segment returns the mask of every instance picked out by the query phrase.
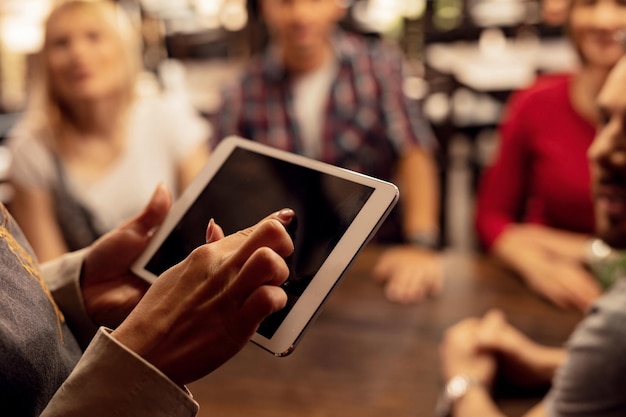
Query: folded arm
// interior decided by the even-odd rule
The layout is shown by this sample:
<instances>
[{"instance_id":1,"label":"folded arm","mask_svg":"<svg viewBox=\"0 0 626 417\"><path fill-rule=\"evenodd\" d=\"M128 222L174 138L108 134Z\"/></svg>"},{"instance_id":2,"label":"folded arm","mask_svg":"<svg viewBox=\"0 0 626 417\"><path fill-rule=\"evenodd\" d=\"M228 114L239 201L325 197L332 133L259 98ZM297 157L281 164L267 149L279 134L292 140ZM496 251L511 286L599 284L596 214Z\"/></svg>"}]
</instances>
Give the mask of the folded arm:
<instances>
[{"instance_id":1,"label":"folded arm","mask_svg":"<svg viewBox=\"0 0 626 417\"><path fill-rule=\"evenodd\" d=\"M520 275L525 282L534 290L562 308L576 308L584 312L589 306L602 292L600 285L590 272L586 268L583 262L585 247L588 237L582 235L554 230L546 227L530 225L510 225L497 239L492 248L492 253Z\"/></svg>"}]
</instances>

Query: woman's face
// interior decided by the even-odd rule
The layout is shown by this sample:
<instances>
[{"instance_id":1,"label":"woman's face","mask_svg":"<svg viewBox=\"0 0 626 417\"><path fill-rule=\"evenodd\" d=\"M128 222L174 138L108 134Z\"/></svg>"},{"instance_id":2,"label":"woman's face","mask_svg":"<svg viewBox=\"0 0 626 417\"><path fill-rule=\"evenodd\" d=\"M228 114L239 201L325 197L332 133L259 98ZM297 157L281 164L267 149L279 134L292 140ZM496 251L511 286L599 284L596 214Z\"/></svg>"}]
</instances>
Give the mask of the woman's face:
<instances>
[{"instance_id":1,"label":"woman's face","mask_svg":"<svg viewBox=\"0 0 626 417\"><path fill-rule=\"evenodd\" d=\"M129 76L125 63L125 58L120 39L103 17L98 15L96 11L85 9L70 9L58 15L49 22L46 35L45 58L50 85L54 94L68 105L107 98L120 93L124 87Z\"/></svg>"},{"instance_id":2,"label":"woman's face","mask_svg":"<svg viewBox=\"0 0 626 417\"><path fill-rule=\"evenodd\" d=\"M626 0L572 0L569 22L570 35L580 54L585 64L591 66L611 68L623 54L624 50L619 39L620 30L626 29Z\"/></svg>"}]
</instances>

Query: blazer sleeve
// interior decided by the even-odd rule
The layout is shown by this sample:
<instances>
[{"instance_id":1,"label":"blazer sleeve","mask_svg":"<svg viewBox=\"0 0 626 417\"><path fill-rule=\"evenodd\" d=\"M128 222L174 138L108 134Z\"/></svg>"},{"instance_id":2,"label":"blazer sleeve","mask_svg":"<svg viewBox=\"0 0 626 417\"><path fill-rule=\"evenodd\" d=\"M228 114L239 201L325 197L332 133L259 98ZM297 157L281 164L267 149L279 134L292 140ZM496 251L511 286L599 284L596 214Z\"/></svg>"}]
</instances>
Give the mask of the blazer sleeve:
<instances>
[{"instance_id":1,"label":"blazer sleeve","mask_svg":"<svg viewBox=\"0 0 626 417\"><path fill-rule=\"evenodd\" d=\"M107 417L111 416L126 417L191 417L197 414L199 407L189 392L174 383L156 368L112 338L108 329L100 328L95 337L71 374L54 395L40 417Z\"/></svg>"}]
</instances>

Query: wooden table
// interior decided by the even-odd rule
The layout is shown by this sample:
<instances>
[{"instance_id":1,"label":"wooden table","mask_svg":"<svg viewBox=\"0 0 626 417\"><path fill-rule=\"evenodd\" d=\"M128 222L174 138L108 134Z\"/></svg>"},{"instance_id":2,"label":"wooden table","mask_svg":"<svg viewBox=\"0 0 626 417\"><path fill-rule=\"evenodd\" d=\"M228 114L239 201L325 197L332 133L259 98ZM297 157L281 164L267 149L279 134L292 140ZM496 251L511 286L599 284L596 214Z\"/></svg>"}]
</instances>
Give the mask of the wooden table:
<instances>
[{"instance_id":1,"label":"wooden table","mask_svg":"<svg viewBox=\"0 0 626 417\"><path fill-rule=\"evenodd\" d=\"M444 330L464 317L481 315L491 307L501 308L513 324L538 341L559 346L581 318L581 314L559 310L533 294L514 276L489 259L478 255L446 253L446 284L443 294L437 299L410 306L396 305L385 300L381 286L371 281L370 272L379 252L376 248L366 248L346 275L343 281L330 297L319 317L290 356L279 359L251 344L229 362L212 374L189 386L201 406L200 417L308 417L428 417L434 415L433 409L441 386L440 367L437 348ZM538 399L522 395L500 400L501 407L511 416L520 415Z\"/></svg>"}]
</instances>

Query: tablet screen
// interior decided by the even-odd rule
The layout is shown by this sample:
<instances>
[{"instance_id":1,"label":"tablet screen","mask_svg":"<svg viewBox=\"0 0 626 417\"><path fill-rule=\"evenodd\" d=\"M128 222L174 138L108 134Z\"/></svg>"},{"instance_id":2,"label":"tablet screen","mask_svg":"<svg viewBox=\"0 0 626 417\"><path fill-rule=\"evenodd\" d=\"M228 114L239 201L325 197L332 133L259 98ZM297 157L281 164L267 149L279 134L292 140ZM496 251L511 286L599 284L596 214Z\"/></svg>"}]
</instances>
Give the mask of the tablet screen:
<instances>
[{"instance_id":1,"label":"tablet screen","mask_svg":"<svg viewBox=\"0 0 626 417\"><path fill-rule=\"evenodd\" d=\"M295 253L287 260L290 268L290 276L283 286L288 296L287 306L264 321L257 332L267 338L271 338L298 299L374 191L371 187L238 147L233 151L182 217L180 221L149 260L145 268L157 276L186 257L197 247L205 243L205 229L197 225L206 225L210 218L214 218L227 235L250 226L272 213L286 207L294 209L296 217L288 229L294 241Z\"/></svg>"}]
</instances>

